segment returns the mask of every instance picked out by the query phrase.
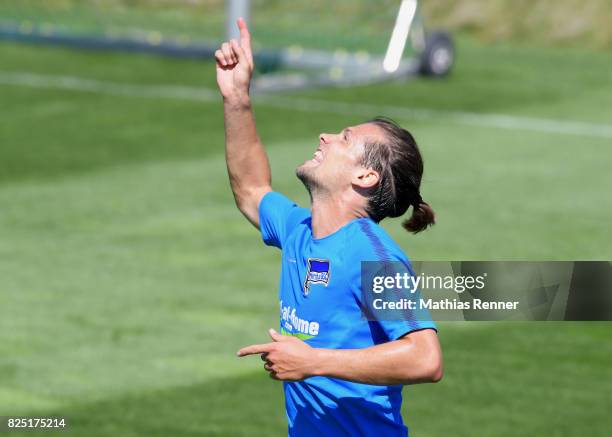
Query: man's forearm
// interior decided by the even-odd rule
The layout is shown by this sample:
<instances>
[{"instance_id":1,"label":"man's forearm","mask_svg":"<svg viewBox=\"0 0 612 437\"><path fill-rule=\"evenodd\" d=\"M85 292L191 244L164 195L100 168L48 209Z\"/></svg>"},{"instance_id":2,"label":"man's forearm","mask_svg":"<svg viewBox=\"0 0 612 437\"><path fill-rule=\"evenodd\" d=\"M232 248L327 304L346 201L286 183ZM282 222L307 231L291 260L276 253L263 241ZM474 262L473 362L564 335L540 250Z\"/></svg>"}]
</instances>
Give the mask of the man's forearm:
<instances>
[{"instance_id":1,"label":"man's forearm","mask_svg":"<svg viewBox=\"0 0 612 437\"><path fill-rule=\"evenodd\" d=\"M246 94L224 99L224 112L226 143L226 155L227 165L231 186L238 204L242 202L244 197L250 190L271 185L271 174L267 156L258 136L253 112L249 96Z\"/></svg>"},{"instance_id":2,"label":"man's forearm","mask_svg":"<svg viewBox=\"0 0 612 437\"><path fill-rule=\"evenodd\" d=\"M414 341L407 338L363 349L348 349L344 350L324 349L314 349L315 357L312 372L314 376L323 376L342 379L370 384L383 385L410 384L440 381L442 374L441 353L437 340L430 337ZM426 335L436 335L432 332Z\"/></svg>"}]
</instances>

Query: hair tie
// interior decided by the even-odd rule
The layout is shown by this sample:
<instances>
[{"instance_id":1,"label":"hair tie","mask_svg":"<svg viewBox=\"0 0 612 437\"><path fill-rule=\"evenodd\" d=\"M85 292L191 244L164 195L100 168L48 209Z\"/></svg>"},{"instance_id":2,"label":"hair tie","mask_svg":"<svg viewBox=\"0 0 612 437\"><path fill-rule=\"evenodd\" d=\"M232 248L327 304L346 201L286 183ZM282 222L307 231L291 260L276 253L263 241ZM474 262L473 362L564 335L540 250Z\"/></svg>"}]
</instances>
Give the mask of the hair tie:
<instances>
[{"instance_id":1,"label":"hair tie","mask_svg":"<svg viewBox=\"0 0 612 437\"><path fill-rule=\"evenodd\" d=\"M418 193L417 193L412 204L413 207L415 211L419 210L420 206L423 202L423 200L420 194Z\"/></svg>"}]
</instances>

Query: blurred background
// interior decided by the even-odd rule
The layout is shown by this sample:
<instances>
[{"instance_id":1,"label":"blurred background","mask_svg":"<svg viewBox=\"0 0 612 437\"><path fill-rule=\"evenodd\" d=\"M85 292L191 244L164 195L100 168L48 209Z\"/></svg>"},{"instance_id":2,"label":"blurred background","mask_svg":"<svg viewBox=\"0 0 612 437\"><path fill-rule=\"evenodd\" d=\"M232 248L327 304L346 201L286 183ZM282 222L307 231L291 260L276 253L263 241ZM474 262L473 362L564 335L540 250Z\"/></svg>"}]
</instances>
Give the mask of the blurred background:
<instances>
[{"instance_id":1,"label":"blurred background","mask_svg":"<svg viewBox=\"0 0 612 437\"><path fill-rule=\"evenodd\" d=\"M265 246L234 206L225 170L222 104L217 94L211 52L225 38L230 6L222 0L0 0L0 415L65 415L74 435L282 435L287 431L281 385L269 379L259 359L236 359L239 347L266 340L266 329L278 325L277 284L281 253ZM313 154L320 132L334 132L377 115L389 115L415 134L426 161L422 195L437 211L437 226L416 237L405 233L396 219L383 224L412 260L611 260L612 174L612 5L607 1L428 0L419 4L400 68L386 77L381 68L401 1L309 1L251 0L249 12L258 65L254 100L259 132L269 152L276 188L306 206L309 198L294 175L294 167ZM442 383L405 388L404 418L415 436L608 435L612 402L612 327L609 323L513 322L439 323L447 370ZM433 34L438 35L446 52L431 51ZM438 75L426 62L446 67Z\"/></svg>"}]
</instances>

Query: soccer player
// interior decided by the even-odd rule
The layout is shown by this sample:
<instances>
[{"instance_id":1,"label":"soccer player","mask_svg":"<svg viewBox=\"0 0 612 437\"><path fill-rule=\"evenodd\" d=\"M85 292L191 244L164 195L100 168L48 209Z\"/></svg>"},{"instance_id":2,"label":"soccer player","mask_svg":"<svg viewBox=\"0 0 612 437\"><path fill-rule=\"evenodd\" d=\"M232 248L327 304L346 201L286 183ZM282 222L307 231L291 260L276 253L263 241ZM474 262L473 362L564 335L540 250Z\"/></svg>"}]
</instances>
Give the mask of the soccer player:
<instances>
[{"instance_id":1,"label":"soccer player","mask_svg":"<svg viewBox=\"0 0 612 437\"><path fill-rule=\"evenodd\" d=\"M271 173L266 153L259 139L249 97L249 87L254 66L248 29L244 21L239 19L240 41L233 40L222 44L215 54L218 85L223 98L226 141L226 158L230 182L237 206L249 221L261 231L263 241L282 250L282 269L279 294L280 312L280 333L270 329L270 343L247 346L238 352L239 357L259 353L271 378L284 382L289 435L322 436L360 435L403 436L408 434L400 413L402 385L438 381L442 378L441 352L434 323L430 320L371 320L364 317L361 284L361 261L400 261L408 265L408 259L378 223L386 217L399 217L412 207L411 217L403 224L407 230L417 233L433 223L433 211L421 198L419 190L423 169L420 153L411 134L391 121L382 118L343 129L339 134L321 134L314 156L297 168L297 176L304 183L311 197L311 209L302 208L271 188Z\"/></svg>"}]
</instances>

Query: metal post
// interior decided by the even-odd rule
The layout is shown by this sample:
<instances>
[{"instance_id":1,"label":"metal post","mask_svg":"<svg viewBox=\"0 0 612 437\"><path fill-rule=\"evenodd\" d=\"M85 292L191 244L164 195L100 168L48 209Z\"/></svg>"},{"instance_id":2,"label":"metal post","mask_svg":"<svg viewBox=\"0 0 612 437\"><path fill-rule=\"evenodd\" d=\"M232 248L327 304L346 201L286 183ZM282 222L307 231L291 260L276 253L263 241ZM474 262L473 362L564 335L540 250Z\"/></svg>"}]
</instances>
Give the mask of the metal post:
<instances>
[{"instance_id":1,"label":"metal post","mask_svg":"<svg viewBox=\"0 0 612 437\"><path fill-rule=\"evenodd\" d=\"M226 5L226 35L228 40L233 39L239 39L239 31L236 24L237 19L241 17L248 23L250 24L250 0L227 0Z\"/></svg>"},{"instance_id":2,"label":"metal post","mask_svg":"<svg viewBox=\"0 0 612 437\"><path fill-rule=\"evenodd\" d=\"M418 4L417 0L402 0L396 21L383 63L383 69L389 73L393 73L399 68L407 39L410 33L411 26L416 13Z\"/></svg>"}]
</instances>

